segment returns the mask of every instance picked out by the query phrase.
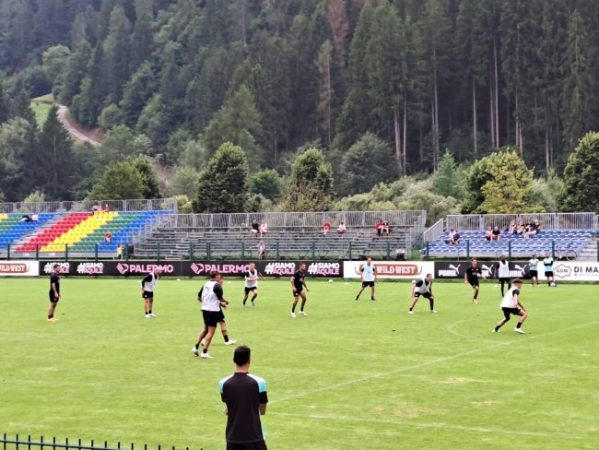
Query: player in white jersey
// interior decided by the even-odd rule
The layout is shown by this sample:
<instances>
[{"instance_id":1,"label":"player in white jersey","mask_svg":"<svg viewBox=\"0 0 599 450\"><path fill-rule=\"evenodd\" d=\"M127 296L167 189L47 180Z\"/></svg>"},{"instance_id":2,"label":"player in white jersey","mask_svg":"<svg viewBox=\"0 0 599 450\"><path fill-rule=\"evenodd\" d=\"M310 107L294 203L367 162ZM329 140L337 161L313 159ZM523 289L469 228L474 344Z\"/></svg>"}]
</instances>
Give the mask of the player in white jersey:
<instances>
[{"instance_id":1,"label":"player in white jersey","mask_svg":"<svg viewBox=\"0 0 599 450\"><path fill-rule=\"evenodd\" d=\"M251 301L252 306L255 306L255 301L258 295L258 280L264 279L256 268L255 263L251 262L249 265L248 269L244 274L244 296L242 306L245 307L250 291L253 295Z\"/></svg>"},{"instance_id":2,"label":"player in white jersey","mask_svg":"<svg viewBox=\"0 0 599 450\"><path fill-rule=\"evenodd\" d=\"M159 278L162 273L162 267L156 267L155 269L144 277L141 283L141 291L142 297L144 301L144 309L146 318L153 318L157 316L153 313L154 292Z\"/></svg>"},{"instance_id":3,"label":"player in white jersey","mask_svg":"<svg viewBox=\"0 0 599 450\"><path fill-rule=\"evenodd\" d=\"M408 314L413 314L413 310L416 304L421 296L429 300L430 309L431 313L436 313L436 310L434 308L434 302L435 298L432 292L433 275L428 273L424 279L416 280L412 281L411 296L411 302L409 308Z\"/></svg>"},{"instance_id":4,"label":"player in white jersey","mask_svg":"<svg viewBox=\"0 0 599 450\"><path fill-rule=\"evenodd\" d=\"M520 300L520 294L523 284L522 280L518 279L513 282L514 286L510 288L503 298L501 304L501 308L505 318L500 321L494 328L492 331L496 333L499 332L500 328L510 320L511 315L519 316L519 320L514 331L521 334L525 334L525 332L520 328L529 315Z\"/></svg>"},{"instance_id":5,"label":"player in white jersey","mask_svg":"<svg viewBox=\"0 0 599 450\"><path fill-rule=\"evenodd\" d=\"M192 350L195 355L205 359L211 359L208 350L216 330L217 325L221 325L221 330L225 339L225 345L233 345L236 341L229 339L227 333L227 329L224 316L222 309L227 307L229 303L224 297L222 285L222 275L217 271L210 272L210 280L204 284L198 294L198 299L202 304L202 310L204 322L204 329L200 334L197 342ZM202 353L199 353L200 344L204 346Z\"/></svg>"},{"instance_id":6,"label":"player in white jersey","mask_svg":"<svg viewBox=\"0 0 599 450\"><path fill-rule=\"evenodd\" d=\"M371 287L371 300L375 302L375 286L377 279L376 267L372 263L372 258L368 257L366 264L360 267L361 275L361 281L362 283L361 288L356 297L355 300L358 301L361 294L367 287Z\"/></svg>"},{"instance_id":7,"label":"player in white jersey","mask_svg":"<svg viewBox=\"0 0 599 450\"><path fill-rule=\"evenodd\" d=\"M509 263L506 259L505 255L501 255L499 263L498 261L497 270L498 276L501 289L501 296L503 297L505 294L504 289L506 283L509 291L510 287L511 289L510 270Z\"/></svg>"},{"instance_id":8,"label":"player in white jersey","mask_svg":"<svg viewBox=\"0 0 599 450\"><path fill-rule=\"evenodd\" d=\"M530 259L528 263L529 271L531 279L531 285L534 286L539 286L538 279L538 271L539 259L535 256L537 255L533 255L531 259Z\"/></svg>"}]
</instances>

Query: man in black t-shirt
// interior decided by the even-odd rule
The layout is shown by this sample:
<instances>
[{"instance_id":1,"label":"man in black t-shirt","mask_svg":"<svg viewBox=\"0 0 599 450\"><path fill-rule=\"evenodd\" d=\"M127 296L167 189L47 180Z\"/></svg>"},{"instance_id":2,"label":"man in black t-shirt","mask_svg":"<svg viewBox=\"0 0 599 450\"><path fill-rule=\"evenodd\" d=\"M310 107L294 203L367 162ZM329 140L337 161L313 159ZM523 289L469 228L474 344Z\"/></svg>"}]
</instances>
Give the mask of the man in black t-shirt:
<instances>
[{"instance_id":1,"label":"man in black t-shirt","mask_svg":"<svg viewBox=\"0 0 599 450\"><path fill-rule=\"evenodd\" d=\"M49 299L50 303L48 311L48 322L54 322L58 320L54 316L56 308L61 296L60 291L60 280L59 276L60 272L60 264L54 264L52 274L51 272L50 280Z\"/></svg>"},{"instance_id":2,"label":"man in black t-shirt","mask_svg":"<svg viewBox=\"0 0 599 450\"><path fill-rule=\"evenodd\" d=\"M222 401L226 404L225 413L227 417L226 437L227 445L227 450L267 450L264 438L260 416L266 413L268 399L265 379L249 374L249 370L251 359L251 351L249 347L240 346L235 349L233 360L236 366L234 374L221 380L219 386Z\"/></svg>"},{"instance_id":3,"label":"man in black t-shirt","mask_svg":"<svg viewBox=\"0 0 599 450\"><path fill-rule=\"evenodd\" d=\"M479 277L485 278L484 277L481 270L478 266L478 263L476 259L471 260L471 266L467 269L465 274L464 279L465 284L469 284L473 287L474 293L472 303L478 304L478 297L480 288L479 281Z\"/></svg>"},{"instance_id":4,"label":"man in black t-shirt","mask_svg":"<svg viewBox=\"0 0 599 450\"><path fill-rule=\"evenodd\" d=\"M305 304L307 300L306 293L309 291L305 283L305 275L306 267L305 263L301 263L298 271L296 271L291 279L292 292L294 299L292 304L291 317L296 318L295 310L301 296L302 301L300 309L300 314L305 316L307 315L304 310Z\"/></svg>"}]
</instances>

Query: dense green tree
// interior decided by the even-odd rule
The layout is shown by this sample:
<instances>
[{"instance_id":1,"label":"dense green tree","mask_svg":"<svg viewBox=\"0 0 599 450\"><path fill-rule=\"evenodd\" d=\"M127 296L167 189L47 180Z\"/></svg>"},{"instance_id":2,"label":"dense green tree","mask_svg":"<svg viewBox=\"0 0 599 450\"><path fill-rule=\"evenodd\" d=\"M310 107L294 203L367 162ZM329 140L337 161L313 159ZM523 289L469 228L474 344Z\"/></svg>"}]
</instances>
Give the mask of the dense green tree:
<instances>
[{"instance_id":1,"label":"dense green tree","mask_svg":"<svg viewBox=\"0 0 599 450\"><path fill-rule=\"evenodd\" d=\"M239 147L227 142L222 144L214 155L208 162L200 174L198 184L198 193L197 200L194 204L196 212L225 212L230 213L246 211L249 166L244 151Z\"/></svg>"},{"instance_id":2,"label":"dense green tree","mask_svg":"<svg viewBox=\"0 0 599 450\"><path fill-rule=\"evenodd\" d=\"M283 185L283 180L275 170L271 169L267 169L253 174L249 179L249 188L251 193L255 194L259 194L268 199L274 202L278 199L281 193Z\"/></svg>"},{"instance_id":3,"label":"dense green tree","mask_svg":"<svg viewBox=\"0 0 599 450\"><path fill-rule=\"evenodd\" d=\"M63 87L60 93L60 101L63 103L70 104L75 95L79 92L81 82L87 73L87 66L93 51L87 41L80 42L72 53L65 68L65 71L63 77Z\"/></svg>"},{"instance_id":4,"label":"dense green tree","mask_svg":"<svg viewBox=\"0 0 599 450\"><path fill-rule=\"evenodd\" d=\"M64 74L64 68L68 62L71 53L69 47L62 45L57 45L48 48L43 54L43 68L46 74L53 85L53 92L55 96L59 96L64 82L63 78Z\"/></svg>"},{"instance_id":5,"label":"dense green tree","mask_svg":"<svg viewBox=\"0 0 599 450\"><path fill-rule=\"evenodd\" d=\"M126 161L110 163L105 169L102 175L94 185L88 197L92 199L113 199L117 200L124 199L136 199L141 198L144 190L144 184L142 176L133 163Z\"/></svg>"},{"instance_id":6,"label":"dense green tree","mask_svg":"<svg viewBox=\"0 0 599 450\"><path fill-rule=\"evenodd\" d=\"M58 108L54 106L50 108L39 139L39 145L38 150L40 167L34 180L35 186L47 195L50 200L71 200L71 187L77 180L78 168L73 157L72 144L70 138L57 117Z\"/></svg>"},{"instance_id":7,"label":"dense green tree","mask_svg":"<svg viewBox=\"0 0 599 450\"><path fill-rule=\"evenodd\" d=\"M197 185L199 177L199 173L193 167L177 167L177 169L170 185L169 190L170 195L184 195L188 198L193 198L197 195L198 187Z\"/></svg>"},{"instance_id":8,"label":"dense green tree","mask_svg":"<svg viewBox=\"0 0 599 450\"><path fill-rule=\"evenodd\" d=\"M580 141L574 151L570 154L564 174L564 189L561 204L565 211L599 211L599 172L599 133L595 132L588 132Z\"/></svg>"},{"instance_id":9,"label":"dense green tree","mask_svg":"<svg viewBox=\"0 0 599 450\"><path fill-rule=\"evenodd\" d=\"M226 100L223 106L214 116L206 128L201 138L204 145L210 150L216 149L225 142L230 142L241 147L246 153L253 169L259 168L263 160L263 154L256 141L262 132L261 117L256 109L254 97L246 86L242 86Z\"/></svg>"},{"instance_id":10,"label":"dense green tree","mask_svg":"<svg viewBox=\"0 0 599 450\"><path fill-rule=\"evenodd\" d=\"M142 197L148 199L161 198L161 195L158 178L154 169L154 163L147 155L140 155L131 161L134 166L141 176L143 184Z\"/></svg>"},{"instance_id":11,"label":"dense green tree","mask_svg":"<svg viewBox=\"0 0 599 450\"><path fill-rule=\"evenodd\" d=\"M0 126L0 191L5 193L7 201L21 201L32 189L31 181L35 179L31 176L38 162L33 157L37 145L36 132L35 127L33 123L22 118L14 118Z\"/></svg>"},{"instance_id":12,"label":"dense green tree","mask_svg":"<svg viewBox=\"0 0 599 450\"><path fill-rule=\"evenodd\" d=\"M491 154L479 160L473 164L467 178L467 184L469 196L464 207L474 212L497 214L511 214L526 210L527 204L526 202L533 182L532 170L528 169L525 163L514 149L509 148Z\"/></svg>"},{"instance_id":13,"label":"dense green tree","mask_svg":"<svg viewBox=\"0 0 599 450\"><path fill-rule=\"evenodd\" d=\"M435 193L446 197L450 196L458 199L462 199L465 193L464 173L457 165L452 154L446 151L441 160L438 169L434 175L433 182L433 186Z\"/></svg>"},{"instance_id":14,"label":"dense green tree","mask_svg":"<svg viewBox=\"0 0 599 450\"><path fill-rule=\"evenodd\" d=\"M124 8L120 5L116 5L111 13L108 28L108 33L103 43L103 48L107 78L106 83L110 101L115 102L120 99L123 88L129 77L129 59L130 55L129 44L129 37L131 25L129 20L126 15Z\"/></svg>"},{"instance_id":15,"label":"dense green tree","mask_svg":"<svg viewBox=\"0 0 599 450\"><path fill-rule=\"evenodd\" d=\"M333 190L333 171L331 165L326 162L324 155L320 150L312 148L307 150L296 158L292 166L292 171L287 188L285 203L286 209L290 211L326 211L331 207L331 203Z\"/></svg>"},{"instance_id":16,"label":"dense green tree","mask_svg":"<svg viewBox=\"0 0 599 450\"><path fill-rule=\"evenodd\" d=\"M398 176L398 162L394 159L394 155L390 146L385 142L370 133L366 133L343 155L338 185L340 194L347 195L369 191L376 184L382 182L387 182Z\"/></svg>"}]
</instances>

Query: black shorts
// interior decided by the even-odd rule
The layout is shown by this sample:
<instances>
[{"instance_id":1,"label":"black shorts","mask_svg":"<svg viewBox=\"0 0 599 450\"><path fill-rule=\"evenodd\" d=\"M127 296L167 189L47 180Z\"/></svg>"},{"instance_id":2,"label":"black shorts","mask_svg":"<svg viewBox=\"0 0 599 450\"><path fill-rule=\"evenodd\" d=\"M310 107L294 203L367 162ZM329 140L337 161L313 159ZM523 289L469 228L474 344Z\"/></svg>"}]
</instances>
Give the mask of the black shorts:
<instances>
[{"instance_id":1,"label":"black shorts","mask_svg":"<svg viewBox=\"0 0 599 450\"><path fill-rule=\"evenodd\" d=\"M299 286L294 286L292 292L294 297L296 297L300 295L303 292L304 288L303 286L297 287Z\"/></svg>"},{"instance_id":2,"label":"black shorts","mask_svg":"<svg viewBox=\"0 0 599 450\"><path fill-rule=\"evenodd\" d=\"M468 280L468 282L473 288L478 287L479 287L479 280L477 279L475 280Z\"/></svg>"},{"instance_id":3,"label":"black shorts","mask_svg":"<svg viewBox=\"0 0 599 450\"><path fill-rule=\"evenodd\" d=\"M59 299L59 297L55 295L53 291L49 291L49 301L54 304L58 303Z\"/></svg>"},{"instance_id":4,"label":"black shorts","mask_svg":"<svg viewBox=\"0 0 599 450\"><path fill-rule=\"evenodd\" d=\"M375 287L375 282L373 281L363 281L362 284L362 288L371 287Z\"/></svg>"},{"instance_id":5,"label":"black shorts","mask_svg":"<svg viewBox=\"0 0 599 450\"><path fill-rule=\"evenodd\" d=\"M241 444L235 443L227 443L227 445L226 450L267 450L267 447L264 441L259 441L261 442L249 443L245 443Z\"/></svg>"},{"instance_id":6,"label":"black shorts","mask_svg":"<svg viewBox=\"0 0 599 450\"><path fill-rule=\"evenodd\" d=\"M142 295L142 298L147 299L153 299L154 295L154 293L149 291L144 291Z\"/></svg>"},{"instance_id":7,"label":"black shorts","mask_svg":"<svg viewBox=\"0 0 599 450\"><path fill-rule=\"evenodd\" d=\"M246 295L253 291L257 291L257 286L253 287L244 287L244 290Z\"/></svg>"},{"instance_id":8,"label":"black shorts","mask_svg":"<svg viewBox=\"0 0 599 450\"><path fill-rule=\"evenodd\" d=\"M530 277L533 278L537 278L538 276L538 271L536 270L530 270Z\"/></svg>"},{"instance_id":9,"label":"black shorts","mask_svg":"<svg viewBox=\"0 0 599 450\"><path fill-rule=\"evenodd\" d=\"M219 322L224 322L224 314L220 311L207 311L203 310L202 312L205 326L210 327L215 327L217 326Z\"/></svg>"},{"instance_id":10,"label":"black shorts","mask_svg":"<svg viewBox=\"0 0 599 450\"><path fill-rule=\"evenodd\" d=\"M501 277L500 276L499 281L505 283L510 283L511 285L511 278L507 278Z\"/></svg>"},{"instance_id":11,"label":"black shorts","mask_svg":"<svg viewBox=\"0 0 599 450\"><path fill-rule=\"evenodd\" d=\"M545 276L546 278L550 277L554 277L554 272L552 271L547 271L549 272L545 272Z\"/></svg>"},{"instance_id":12,"label":"black shorts","mask_svg":"<svg viewBox=\"0 0 599 450\"><path fill-rule=\"evenodd\" d=\"M429 299L433 296L432 295L431 293L423 293L415 292L414 295L415 298L419 298L421 296L427 299Z\"/></svg>"},{"instance_id":13,"label":"black shorts","mask_svg":"<svg viewBox=\"0 0 599 450\"><path fill-rule=\"evenodd\" d=\"M505 320L509 320L511 315L521 316L524 313L518 308L512 308L502 307L502 310L504 314Z\"/></svg>"}]
</instances>

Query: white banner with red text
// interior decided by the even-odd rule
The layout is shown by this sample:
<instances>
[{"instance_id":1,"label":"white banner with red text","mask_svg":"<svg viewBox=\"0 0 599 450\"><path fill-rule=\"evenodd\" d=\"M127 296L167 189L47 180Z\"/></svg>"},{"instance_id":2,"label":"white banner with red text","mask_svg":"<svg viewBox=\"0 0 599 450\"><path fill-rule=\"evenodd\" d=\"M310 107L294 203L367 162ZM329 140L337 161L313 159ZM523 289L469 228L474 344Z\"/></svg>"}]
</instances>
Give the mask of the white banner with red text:
<instances>
[{"instance_id":1,"label":"white banner with red text","mask_svg":"<svg viewBox=\"0 0 599 450\"><path fill-rule=\"evenodd\" d=\"M434 274L434 262L430 261L374 261L371 263L375 266L377 279L412 279L426 276L428 274ZM366 261L344 261L344 268L343 270L344 278L355 279L361 278L361 267L366 264Z\"/></svg>"}]
</instances>

